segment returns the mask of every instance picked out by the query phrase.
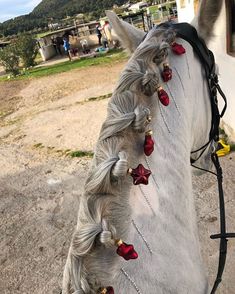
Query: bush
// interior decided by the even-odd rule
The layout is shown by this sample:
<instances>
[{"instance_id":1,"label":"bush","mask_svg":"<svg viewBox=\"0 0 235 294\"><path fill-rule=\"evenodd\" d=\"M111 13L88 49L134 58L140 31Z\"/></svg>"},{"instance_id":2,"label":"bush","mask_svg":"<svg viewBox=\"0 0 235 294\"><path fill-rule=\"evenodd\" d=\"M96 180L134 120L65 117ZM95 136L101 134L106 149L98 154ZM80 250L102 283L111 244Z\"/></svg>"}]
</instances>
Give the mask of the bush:
<instances>
[{"instance_id":1,"label":"bush","mask_svg":"<svg viewBox=\"0 0 235 294\"><path fill-rule=\"evenodd\" d=\"M19 66L19 57L17 53L17 48L15 44L10 44L12 45L9 45L5 48L1 50L0 51L0 64L4 67L6 72L11 74L14 76L15 76L20 73Z\"/></svg>"},{"instance_id":2,"label":"bush","mask_svg":"<svg viewBox=\"0 0 235 294\"><path fill-rule=\"evenodd\" d=\"M35 59L38 51L37 42L31 35L27 35L23 34L25 35L21 35L16 42L17 49L17 53L20 58L22 62L24 67L27 68L35 65Z\"/></svg>"},{"instance_id":3,"label":"bush","mask_svg":"<svg viewBox=\"0 0 235 294\"><path fill-rule=\"evenodd\" d=\"M23 66L23 67L27 68L31 66L35 65L35 59L38 51L37 42L31 35L25 35L25 34L20 36L17 40L12 43L5 48L1 50L0 51L0 64L5 68L6 72L11 74L15 76L20 73L20 69L19 65L20 61L22 62Z\"/></svg>"}]
</instances>

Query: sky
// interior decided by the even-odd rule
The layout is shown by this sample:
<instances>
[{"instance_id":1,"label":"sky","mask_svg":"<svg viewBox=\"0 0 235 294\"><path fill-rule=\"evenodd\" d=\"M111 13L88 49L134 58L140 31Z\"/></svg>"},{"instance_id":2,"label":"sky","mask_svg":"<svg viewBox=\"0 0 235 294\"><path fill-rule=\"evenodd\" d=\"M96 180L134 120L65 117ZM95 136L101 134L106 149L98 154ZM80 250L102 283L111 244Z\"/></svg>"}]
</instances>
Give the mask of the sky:
<instances>
[{"instance_id":1,"label":"sky","mask_svg":"<svg viewBox=\"0 0 235 294\"><path fill-rule=\"evenodd\" d=\"M42 0L0 0L0 22L2 22L11 18L22 15L30 13L41 1Z\"/></svg>"}]
</instances>

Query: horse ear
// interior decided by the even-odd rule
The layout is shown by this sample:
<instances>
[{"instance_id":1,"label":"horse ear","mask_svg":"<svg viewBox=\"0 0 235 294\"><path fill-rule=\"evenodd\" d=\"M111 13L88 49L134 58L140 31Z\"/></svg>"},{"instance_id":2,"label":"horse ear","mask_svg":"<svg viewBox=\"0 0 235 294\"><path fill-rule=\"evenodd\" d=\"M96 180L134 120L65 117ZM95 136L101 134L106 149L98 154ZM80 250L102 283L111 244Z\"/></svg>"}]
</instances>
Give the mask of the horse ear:
<instances>
[{"instance_id":1,"label":"horse ear","mask_svg":"<svg viewBox=\"0 0 235 294\"><path fill-rule=\"evenodd\" d=\"M124 21L119 19L118 17L114 12L110 11L106 11L106 14L118 38L122 44L126 49L132 53L133 53L138 46L144 38L145 34L144 32L136 28L128 23Z\"/></svg>"},{"instance_id":2,"label":"horse ear","mask_svg":"<svg viewBox=\"0 0 235 294\"><path fill-rule=\"evenodd\" d=\"M200 4L199 10L198 13L194 19L193 18L192 24L197 30L199 34L205 41L206 42L208 42L213 35L213 31L214 25L220 14L222 8L223 0L202 0Z\"/></svg>"}]
</instances>

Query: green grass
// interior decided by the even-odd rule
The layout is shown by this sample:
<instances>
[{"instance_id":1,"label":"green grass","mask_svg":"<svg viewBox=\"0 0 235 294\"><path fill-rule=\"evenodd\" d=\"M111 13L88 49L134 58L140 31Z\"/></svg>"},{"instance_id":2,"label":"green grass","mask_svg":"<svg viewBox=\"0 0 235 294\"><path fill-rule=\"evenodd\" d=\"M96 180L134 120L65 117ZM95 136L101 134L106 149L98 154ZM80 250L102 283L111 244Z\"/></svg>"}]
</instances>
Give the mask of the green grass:
<instances>
[{"instance_id":1,"label":"green grass","mask_svg":"<svg viewBox=\"0 0 235 294\"><path fill-rule=\"evenodd\" d=\"M28 70L23 74L14 78L11 78L11 80L27 79L34 78L38 78L46 76L48 76L60 73L69 71L74 69L100 65L107 64L120 61L127 59L127 56L125 52L121 50L111 50L107 54L98 56L93 58L89 58L78 60L74 60L73 62L67 61L53 65L50 66L36 67ZM8 76L2 76L4 77L0 77L0 81L4 81L8 80Z\"/></svg>"},{"instance_id":2,"label":"green grass","mask_svg":"<svg viewBox=\"0 0 235 294\"><path fill-rule=\"evenodd\" d=\"M235 145L234 143L230 143L228 142L229 140L228 136L225 131L224 129L220 128L219 129L220 138L224 140L225 144L229 144L230 146L230 152L235 152Z\"/></svg>"},{"instance_id":3,"label":"green grass","mask_svg":"<svg viewBox=\"0 0 235 294\"><path fill-rule=\"evenodd\" d=\"M230 144L230 150L231 152L235 152L235 144Z\"/></svg>"},{"instance_id":4,"label":"green grass","mask_svg":"<svg viewBox=\"0 0 235 294\"><path fill-rule=\"evenodd\" d=\"M33 146L35 148L44 148L43 144L42 143L38 143Z\"/></svg>"},{"instance_id":5,"label":"green grass","mask_svg":"<svg viewBox=\"0 0 235 294\"><path fill-rule=\"evenodd\" d=\"M228 137L224 129L223 129L219 127L219 133L220 135L227 144L228 141Z\"/></svg>"},{"instance_id":6,"label":"green grass","mask_svg":"<svg viewBox=\"0 0 235 294\"><path fill-rule=\"evenodd\" d=\"M93 155L93 152L87 151L73 151L68 154L72 157L93 157L94 153Z\"/></svg>"},{"instance_id":7,"label":"green grass","mask_svg":"<svg viewBox=\"0 0 235 294\"><path fill-rule=\"evenodd\" d=\"M45 147L42 143L38 143L33 145L33 148L38 149L40 149L46 151L50 153L55 153L60 156L70 156L73 158L78 158L87 157L92 158L94 154L93 152L89 151L85 151L77 150L73 151L70 149L63 150L61 149L56 149L55 147L51 146Z\"/></svg>"},{"instance_id":8,"label":"green grass","mask_svg":"<svg viewBox=\"0 0 235 294\"><path fill-rule=\"evenodd\" d=\"M104 95L93 97L91 97L85 100L85 102L97 101L110 98L112 95L112 93L109 93ZM83 103L84 103L84 101L80 101Z\"/></svg>"},{"instance_id":9,"label":"green grass","mask_svg":"<svg viewBox=\"0 0 235 294\"><path fill-rule=\"evenodd\" d=\"M4 118L13 112L14 111L0 111L0 119Z\"/></svg>"},{"instance_id":10,"label":"green grass","mask_svg":"<svg viewBox=\"0 0 235 294\"><path fill-rule=\"evenodd\" d=\"M158 5L151 5L153 6L149 6L148 8L151 14L154 13L155 13L159 10Z\"/></svg>"}]
</instances>

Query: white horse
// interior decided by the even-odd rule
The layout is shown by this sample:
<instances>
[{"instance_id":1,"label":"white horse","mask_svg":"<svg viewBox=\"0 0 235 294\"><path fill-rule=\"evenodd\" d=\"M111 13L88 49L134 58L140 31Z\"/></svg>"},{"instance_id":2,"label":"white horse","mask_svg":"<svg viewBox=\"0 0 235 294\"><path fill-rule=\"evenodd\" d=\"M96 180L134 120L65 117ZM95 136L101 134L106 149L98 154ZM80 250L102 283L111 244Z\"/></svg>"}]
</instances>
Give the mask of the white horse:
<instances>
[{"instance_id":1,"label":"white horse","mask_svg":"<svg viewBox=\"0 0 235 294\"><path fill-rule=\"evenodd\" d=\"M186 50L185 54L177 55L172 52L171 47L175 40L174 31L161 27L153 29L144 40L144 33L117 18L115 14L109 12L108 16L113 27L120 39L128 50L133 53L122 74L108 106L108 115L102 127L96 149L94 158L80 203L77 226L71 244L64 272L62 293L107 293L130 294L138 293L147 294L187 294L197 294L208 293L208 283L201 257L193 193L190 160L191 151L196 150L207 142L211 124L211 109L207 83L205 79L203 67L189 44L181 39L176 39ZM197 17L193 22L199 34L207 42L212 34L214 24L220 12L222 1L203 0ZM210 168L210 155L212 146L209 146L196 164L204 168ZM162 77L164 67L167 74L172 68L172 79L165 83ZM133 169L140 164L151 171L151 175L140 166L138 170ZM132 185L141 181L146 184L149 175L149 185ZM162 88L167 92L170 98L170 104L166 107L168 100ZM154 152L150 132L143 133L151 129L154 142ZM135 249L122 243L121 238L124 242L133 244ZM192 156L197 158L200 152Z\"/></svg>"}]
</instances>

